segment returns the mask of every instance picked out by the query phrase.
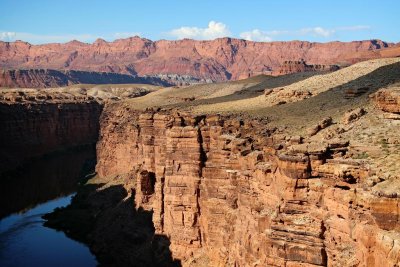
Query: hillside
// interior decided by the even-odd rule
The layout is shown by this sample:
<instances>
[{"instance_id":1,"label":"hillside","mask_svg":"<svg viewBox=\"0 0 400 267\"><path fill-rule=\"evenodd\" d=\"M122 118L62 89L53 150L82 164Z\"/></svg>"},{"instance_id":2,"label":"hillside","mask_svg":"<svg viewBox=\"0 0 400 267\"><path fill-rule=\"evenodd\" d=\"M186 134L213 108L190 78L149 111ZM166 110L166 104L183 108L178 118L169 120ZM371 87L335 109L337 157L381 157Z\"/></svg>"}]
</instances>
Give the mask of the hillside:
<instances>
[{"instance_id":1,"label":"hillside","mask_svg":"<svg viewBox=\"0 0 400 267\"><path fill-rule=\"evenodd\" d=\"M367 95L366 92L372 92L388 84L394 83L400 80L400 58L389 58L385 59L376 59L358 63L331 73L319 73L313 72L297 73L279 76L262 75L237 81L212 84L196 85L185 87L171 87L130 101L138 108L144 108L155 106L185 107L195 112L217 113L241 112L262 113L266 108L279 105L284 110L292 102L307 99L311 99L322 93L339 92L345 101L352 101L352 95Z\"/></svg>"},{"instance_id":2,"label":"hillside","mask_svg":"<svg viewBox=\"0 0 400 267\"><path fill-rule=\"evenodd\" d=\"M231 82L224 82L209 84L205 84L177 87L168 87L160 91L152 93L146 96L135 99L130 103L138 109L143 109L156 106L164 106L189 107L229 101L234 101L244 99L249 99L263 94L265 88L273 88L287 85L319 74L312 72L310 73L299 73L286 75L277 77L266 75L260 75L245 79Z\"/></svg>"}]
</instances>

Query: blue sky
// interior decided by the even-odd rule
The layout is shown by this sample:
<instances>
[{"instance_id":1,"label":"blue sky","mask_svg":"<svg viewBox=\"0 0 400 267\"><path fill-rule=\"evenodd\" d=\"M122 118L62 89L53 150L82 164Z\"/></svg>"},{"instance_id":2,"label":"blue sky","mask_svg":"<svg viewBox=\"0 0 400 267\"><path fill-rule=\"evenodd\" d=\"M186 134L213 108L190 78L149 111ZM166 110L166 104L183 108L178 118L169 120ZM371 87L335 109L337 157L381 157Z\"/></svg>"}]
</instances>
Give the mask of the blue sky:
<instances>
[{"instance_id":1,"label":"blue sky","mask_svg":"<svg viewBox=\"0 0 400 267\"><path fill-rule=\"evenodd\" d=\"M190 1L186 0L152 1L118 1L70 0L66 1L48 0L0 0L0 40L11 41L19 39L33 43L64 42L75 39L85 42L92 42L99 37L109 41L136 35L154 40L191 38L196 39L212 39L226 36L257 41L275 41L304 40L321 42L378 39L390 42L400 42L400 1L396 0L358 0L314 1L310 0L296 1L274 1L260 0L246 1L206 0Z\"/></svg>"}]
</instances>

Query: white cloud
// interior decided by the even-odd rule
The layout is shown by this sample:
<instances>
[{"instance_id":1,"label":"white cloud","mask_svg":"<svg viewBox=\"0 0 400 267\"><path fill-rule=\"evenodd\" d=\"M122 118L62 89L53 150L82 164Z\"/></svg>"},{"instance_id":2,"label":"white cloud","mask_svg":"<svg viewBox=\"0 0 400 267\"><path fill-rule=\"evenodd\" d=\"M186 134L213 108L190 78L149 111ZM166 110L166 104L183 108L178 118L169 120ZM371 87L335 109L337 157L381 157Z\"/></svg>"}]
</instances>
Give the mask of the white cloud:
<instances>
[{"instance_id":1,"label":"white cloud","mask_svg":"<svg viewBox=\"0 0 400 267\"><path fill-rule=\"evenodd\" d=\"M334 35L339 32L348 31L359 31L371 29L371 27L366 25L357 25L355 26L351 26L331 28L330 29L321 27L320 26L307 28L303 28L298 30L280 30L264 31L257 29L240 33L240 37L247 40L254 41L271 41L275 38L272 37L283 36L310 36L328 38Z\"/></svg>"},{"instance_id":2,"label":"white cloud","mask_svg":"<svg viewBox=\"0 0 400 267\"><path fill-rule=\"evenodd\" d=\"M176 29L171 30L168 34L177 38L178 39L190 38L193 39L202 39L200 40L208 39L212 39L229 36L231 34L227 26L224 24L220 22L210 21L207 28L189 27L183 27Z\"/></svg>"},{"instance_id":3,"label":"white cloud","mask_svg":"<svg viewBox=\"0 0 400 267\"><path fill-rule=\"evenodd\" d=\"M255 30L240 33L240 37L246 40L253 41L260 41L267 42L272 40L272 39L268 33L260 30L258 29L253 29Z\"/></svg>"},{"instance_id":4,"label":"white cloud","mask_svg":"<svg viewBox=\"0 0 400 267\"><path fill-rule=\"evenodd\" d=\"M274 30L273 31L269 31L266 33L272 36L281 35L282 35L290 33L290 31L286 30Z\"/></svg>"},{"instance_id":5,"label":"white cloud","mask_svg":"<svg viewBox=\"0 0 400 267\"><path fill-rule=\"evenodd\" d=\"M298 33L298 34L303 35L308 35L310 34L316 36L321 36L326 38L331 36L331 35L335 33L336 30L334 29L327 29L320 27L316 27L312 28L304 28L299 30Z\"/></svg>"},{"instance_id":6,"label":"white cloud","mask_svg":"<svg viewBox=\"0 0 400 267\"><path fill-rule=\"evenodd\" d=\"M254 41L271 41L273 40L272 36L277 37L275 36L290 35L298 35L302 36L307 35L318 36L326 38L330 37L331 35L335 33L335 29L325 29L321 27L315 27L311 28L305 28L297 30L290 31L288 30L281 30L263 31L256 29L253 30L240 33L240 37L247 40Z\"/></svg>"},{"instance_id":7,"label":"white cloud","mask_svg":"<svg viewBox=\"0 0 400 267\"><path fill-rule=\"evenodd\" d=\"M10 41L14 39L16 34L15 32L0 32L0 40L5 41Z\"/></svg>"}]
</instances>

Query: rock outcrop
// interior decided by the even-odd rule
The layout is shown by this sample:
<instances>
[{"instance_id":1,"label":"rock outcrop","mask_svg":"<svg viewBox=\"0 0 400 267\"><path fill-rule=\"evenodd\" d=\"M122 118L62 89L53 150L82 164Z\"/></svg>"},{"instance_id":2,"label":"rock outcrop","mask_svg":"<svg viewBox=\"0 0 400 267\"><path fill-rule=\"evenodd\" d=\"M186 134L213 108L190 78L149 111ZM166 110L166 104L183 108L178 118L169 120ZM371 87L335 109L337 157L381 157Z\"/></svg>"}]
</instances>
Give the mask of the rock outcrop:
<instances>
[{"instance_id":1,"label":"rock outcrop","mask_svg":"<svg viewBox=\"0 0 400 267\"><path fill-rule=\"evenodd\" d=\"M22 69L37 68L63 70L73 70L109 72L142 76L149 76L171 78L171 82L178 83L196 81L221 81L241 79L261 74L269 74L280 67L284 61L295 61L303 59L310 64L326 65L347 63L343 56L353 55L349 60L353 63L358 61L354 56L359 52L365 52L379 50L391 47L394 45L377 40L346 42L313 43L302 41L278 42L257 42L228 38L222 38L209 41L198 41L187 39L176 41L169 41L165 40L155 41L136 37L107 42L102 39L90 44L73 41L63 44L56 44L34 45L21 41L11 42L0 42L0 67L8 69ZM368 54L360 56L363 60L368 59Z\"/></svg>"},{"instance_id":2,"label":"rock outcrop","mask_svg":"<svg viewBox=\"0 0 400 267\"><path fill-rule=\"evenodd\" d=\"M385 112L400 114L400 87L398 86L390 86L392 87L382 89L375 93L371 96L376 104L378 108Z\"/></svg>"},{"instance_id":3,"label":"rock outcrop","mask_svg":"<svg viewBox=\"0 0 400 267\"><path fill-rule=\"evenodd\" d=\"M313 71L324 72L336 71L337 70L341 68L337 65L331 65L311 64L307 64L302 58L301 60L295 61L284 61L282 65L275 71L272 72L273 75L282 75L294 73L305 72Z\"/></svg>"},{"instance_id":4,"label":"rock outcrop","mask_svg":"<svg viewBox=\"0 0 400 267\"><path fill-rule=\"evenodd\" d=\"M311 136L315 135L320 131L326 128L332 124L333 122L332 118L330 117L324 119L314 126L310 127L307 132L309 136Z\"/></svg>"},{"instance_id":5,"label":"rock outcrop","mask_svg":"<svg viewBox=\"0 0 400 267\"><path fill-rule=\"evenodd\" d=\"M350 110L344 114L342 121L342 123L346 125L351 123L357 120L361 117L366 114L366 112L364 108L357 108L353 110Z\"/></svg>"},{"instance_id":6,"label":"rock outcrop","mask_svg":"<svg viewBox=\"0 0 400 267\"><path fill-rule=\"evenodd\" d=\"M167 236L171 243L170 247L173 257L181 259L184 266L194 266L201 261L213 266L394 266L400 262L400 216L399 211L400 201L398 197L376 196L366 185L366 179L373 174L363 160L353 160L346 157L348 142L331 141L320 143L310 143L300 137L288 138L279 134L260 121L252 120L245 121L213 115L193 116L172 111L147 111L140 113L122 105L106 106L101 119L101 131L97 149L98 163L96 169L99 176L114 182L126 175L134 184L136 209L151 210L156 233Z\"/></svg>"}]
</instances>

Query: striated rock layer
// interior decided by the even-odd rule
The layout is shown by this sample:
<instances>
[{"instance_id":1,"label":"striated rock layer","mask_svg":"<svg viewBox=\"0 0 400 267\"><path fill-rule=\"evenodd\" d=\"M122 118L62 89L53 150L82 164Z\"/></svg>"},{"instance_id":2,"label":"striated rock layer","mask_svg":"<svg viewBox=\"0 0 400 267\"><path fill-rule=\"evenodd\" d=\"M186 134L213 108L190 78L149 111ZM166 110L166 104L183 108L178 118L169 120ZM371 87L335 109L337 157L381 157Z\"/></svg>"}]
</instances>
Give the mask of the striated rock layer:
<instances>
[{"instance_id":1,"label":"striated rock layer","mask_svg":"<svg viewBox=\"0 0 400 267\"><path fill-rule=\"evenodd\" d=\"M400 199L396 197L386 197L373 195L364 181L373 173L361 160L353 160L346 157L348 142L333 140L320 143L303 143L302 138L282 136L261 121L245 121L217 116L192 116L171 111L147 111L140 113L122 106L107 106L101 118L100 140L97 145L98 161L96 169L100 177L109 178L124 175L135 181L135 197L136 209L151 210L156 233L167 236L171 243L170 248L174 257L182 260L183 265L194 266L198 263L207 262L212 266L397 266L400 262Z\"/></svg>"},{"instance_id":2,"label":"striated rock layer","mask_svg":"<svg viewBox=\"0 0 400 267\"><path fill-rule=\"evenodd\" d=\"M0 173L13 169L25 161L35 157L39 157L52 152L64 149L90 144L94 144L97 140L99 128L99 119L102 109L102 105L95 101L86 98L78 99L63 99L59 100L55 99L42 99L39 94L39 99L35 99L23 102L18 98L0 100Z\"/></svg>"},{"instance_id":3,"label":"striated rock layer","mask_svg":"<svg viewBox=\"0 0 400 267\"><path fill-rule=\"evenodd\" d=\"M387 56L385 53L373 53L373 51L382 51L395 45L378 40L346 42L313 43L302 41L278 42L257 42L228 38L221 38L209 41L198 41L187 39L175 41L162 40L158 41L152 41L138 36L109 42L99 39L92 44L88 44L74 41L63 44L55 44L33 45L22 41L10 42L0 42L0 67L8 69L33 68L111 72L134 75L167 78L175 83L198 81L204 82L234 80L241 79L261 74L269 74L277 69L287 60L294 61L303 59L310 64L320 64L324 65L353 63L371 58ZM388 53L389 56L399 55L396 49L395 53Z\"/></svg>"},{"instance_id":4,"label":"striated rock layer","mask_svg":"<svg viewBox=\"0 0 400 267\"><path fill-rule=\"evenodd\" d=\"M391 113L400 114L400 87L399 85L387 88L380 89L370 97L374 100L374 101L377 107L383 111Z\"/></svg>"}]
</instances>

